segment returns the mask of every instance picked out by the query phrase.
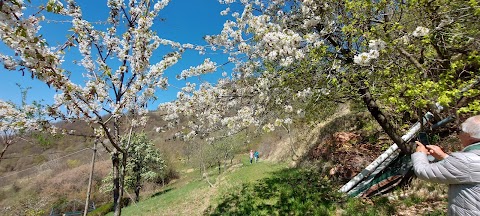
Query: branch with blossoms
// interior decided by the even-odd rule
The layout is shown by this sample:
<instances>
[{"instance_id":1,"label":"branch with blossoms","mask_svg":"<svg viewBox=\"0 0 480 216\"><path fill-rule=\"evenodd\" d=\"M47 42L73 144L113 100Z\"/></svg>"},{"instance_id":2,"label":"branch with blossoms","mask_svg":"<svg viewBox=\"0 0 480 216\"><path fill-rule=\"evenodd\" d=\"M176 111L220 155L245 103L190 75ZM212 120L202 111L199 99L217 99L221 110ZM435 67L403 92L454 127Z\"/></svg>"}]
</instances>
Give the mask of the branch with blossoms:
<instances>
[{"instance_id":1,"label":"branch with blossoms","mask_svg":"<svg viewBox=\"0 0 480 216\"><path fill-rule=\"evenodd\" d=\"M204 47L190 44L183 44L162 38L154 30L154 20L170 1L166 0L152 1L144 0L125 2L121 0L108 0L109 15L107 22L103 22L101 27L85 19L82 9L74 0L49 0L42 9L42 13L26 14L26 5L21 1L2 1L3 5L0 9L0 18L5 25L0 25L0 37L7 47L13 51L16 55L0 54L0 60L6 69L30 71L32 78L38 79L57 91L53 103L47 110L52 118L70 121L82 120L94 129L97 138L106 138L110 142L101 142L111 154L114 171L114 200L115 216L121 213L121 198L123 194L123 181L125 164L131 144L120 141L123 134L130 134L133 129L145 126L147 121L147 105L156 99L156 91L167 89L169 85L168 79L165 75L166 70L176 64L187 49L204 53ZM44 13L48 17L50 12L69 21L73 33L66 38L66 42L56 47L49 47L47 39L39 35L40 24L47 23ZM185 70L181 76L199 75L217 70L215 63L207 59L202 65ZM74 59L73 63L82 69L65 68L64 59ZM76 75L81 75L84 79L75 79Z\"/></svg>"},{"instance_id":2,"label":"branch with blossoms","mask_svg":"<svg viewBox=\"0 0 480 216\"><path fill-rule=\"evenodd\" d=\"M166 121L175 122L171 119L187 119L188 123L183 131L183 137L190 139L197 137L207 138L207 140L219 140L218 131L223 131L226 137L231 136L253 126L266 132L271 132L277 127L283 128L283 126L292 124L294 119L300 119L304 117L305 113L303 109L294 110L291 104L305 104L305 99L313 94L309 89L295 93L291 92L295 96L286 98L281 97L285 88L279 88L272 85L276 82L271 82L268 78L261 76L261 77L242 80L232 80L228 78L220 80L216 86L212 86L208 84L202 84L197 90L195 84L189 84L178 93L176 101L163 104L158 108L165 111L169 114L164 117ZM216 132L215 137L207 137ZM276 98L276 100L271 100L271 97Z\"/></svg>"},{"instance_id":3,"label":"branch with blossoms","mask_svg":"<svg viewBox=\"0 0 480 216\"><path fill-rule=\"evenodd\" d=\"M314 1L308 0L270 1L240 1L242 11L233 11L231 4L235 4L239 1L218 1L228 6L221 15L231 15L234 19L227 22L220 34L205 37L215 49L231 51L231 59L245 58L251 60L247 62L232 60L236 65L237 77L258 77L258 72L274 82L284 82L276 77L289 73L292 79L309 80L313 77L321 82L302 85L304 89L310 88L317 91L309 101L323 102L315 98L324 98L333 99L348 96L356 100L361 98L370 110L376 110L372 114L396 143L400 141L395 125L403 125L403 115L415 117L420 109L426 110L437 101L451 108L449 112L454 112L457 99L455 92L467 85L473 79L479 63L466 56L476 56L478 49L478 31L464 31L454 25L463 26L467 29L477 25L471 21L477 18L475 11L479 7L462 1L442 1L433 3L393 1L386 3L372 3L368 1ZM467 97L474 99L478 93L472 92ZM288 90L291 86L286 87L285 95L292 94ZM328 90L330 96L324 97L324 90Z\"/></svg>"},{"instance_id":4,"label":"branch with blossoms","mask_svg":"<svg viewBox=\"0 0 480 216\"><path fill-rule=\"evenodd\" d=\"M29 135L33 132L48 132L53 134L57 134L57 128L49 123L46 119L46 114L43 108L40 104L36 103L32 105L23 104L22 106L18 106L10 102L7 102L0 100L0 136L3 146L0 152L0 161L1 161L9 147L14 144L25 135Z\"/></svg>"}]
</instances>

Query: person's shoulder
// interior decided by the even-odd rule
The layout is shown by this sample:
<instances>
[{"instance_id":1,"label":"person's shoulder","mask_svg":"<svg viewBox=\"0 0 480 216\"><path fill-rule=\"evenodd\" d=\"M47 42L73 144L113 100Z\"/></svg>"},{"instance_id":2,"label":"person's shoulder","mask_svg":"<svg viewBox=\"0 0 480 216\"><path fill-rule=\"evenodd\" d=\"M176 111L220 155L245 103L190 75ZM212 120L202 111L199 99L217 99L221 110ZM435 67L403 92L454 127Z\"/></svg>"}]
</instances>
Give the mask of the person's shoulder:
<instances>
[{"instance_id":1,"label":"person's shoulder","mask_svg":"<svg viewBox=\"0 0 480 216\"><path fill-rule=\"evenodd\" d=\"M449 157L445 158L448 159L453 160L453 159L469 161L469 162L473 162L472 161L480 163L480 151L471 151L469 152L452 152Z\"/></svg>"}]
</instances>

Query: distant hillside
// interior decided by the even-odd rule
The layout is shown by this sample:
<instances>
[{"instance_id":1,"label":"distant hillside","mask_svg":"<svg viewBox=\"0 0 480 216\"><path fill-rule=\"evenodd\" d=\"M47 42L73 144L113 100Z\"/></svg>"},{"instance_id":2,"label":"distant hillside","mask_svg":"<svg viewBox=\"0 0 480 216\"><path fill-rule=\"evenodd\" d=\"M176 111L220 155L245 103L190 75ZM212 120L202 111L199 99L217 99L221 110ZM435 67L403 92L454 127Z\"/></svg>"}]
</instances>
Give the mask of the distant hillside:
<instances>
[{"instance_id":1,"label":"distant hillside","mask_svg":"<svg viewBox=\"0 0 480 216\"><path fill-rule=\"evenodd\" d=\"M84 201L92 156L92 149L94 140L90 137L94 132L88 125L81 121L73 122L57 122L56 126L67 131L75 130L75 135L59 134L55 136L43 133L32 133L10 147L5 154L5 160L0 161L0 215L26 215L24 211L33 209L44 210L50 206L60 205L68 209L68 203L77 200L77 206ZM178 140L173 139L174 131L169 131L157 133L155 129L166 124L162 119L162 112L154 111L148 114L149 118L146 128L140 128L139 131L144 131L160 150L167 161L174 160L178 161L182 156L185 144ZM93 186L94 190L93 200L99 204L110 201L110 196L99 192L99 188L102 180L111 170L110 156L100 144L98 147Z\"/></svg>"},{"instance_id":2,"label":"distant hillside","mask_svg":"<svg viewBox=\"0 0 480 216\"><path fill-rule=\"evenodd\" d=\"M0 162L0 175L10 172L13 172L28 168L65 155L79 150L93 146L93 139L89 137L93 136L93 130L84 122L78 120L73 122L61 122L54 124L59 128L69 131L74 131L74 135L64 134L59 134L55 135L43 133L34 133L21 139L7 150L4 161ZM153 111L148 114L149 120L145 128L138 129L145 131L149 137L153 138L155 144L163 150L175 152L181 152L181 142L177 140L172 139L174 132L156 133L155 128L166 124L161 118L161 113L157 111ZM161 146L168 145L164 147ZM88 162L89 160L84 161Z\"/></svg>"}]
</instances>

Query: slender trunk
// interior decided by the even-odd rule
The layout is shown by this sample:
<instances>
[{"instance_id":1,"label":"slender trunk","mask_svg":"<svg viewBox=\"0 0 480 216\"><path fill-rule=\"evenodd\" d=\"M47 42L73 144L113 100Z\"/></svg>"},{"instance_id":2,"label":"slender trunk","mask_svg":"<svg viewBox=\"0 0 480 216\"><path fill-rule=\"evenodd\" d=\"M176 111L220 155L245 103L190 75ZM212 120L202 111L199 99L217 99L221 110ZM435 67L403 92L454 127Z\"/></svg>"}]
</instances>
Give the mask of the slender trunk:
<instances>
[{"instance_id":1,"label":"slender trunk","mask_svg":"<svg viewBox=\"0 0 480 216\"><path fill-rule=\"evenodd\" d=\"M399 147L402 151L402 152L407 153L411 151L411 148L404 144L404 143L401 137L396 133L396 129L394 127L388 120L387 116L385 116L378 106L378 105L372 96L368 88L369 87L361 87L358 91L362 98L367 108L371 114L380 125L385 132Z\"/></svg>"},{"instance_id":2,"label":"slender trunk","mask_svg":"<svg viewBox=\"0 0 480 216\"><path fill-rule=\"evenodd\" d=\"M292 137L291 130L290 132L290 127L288 124L287 128L284 124L283 126L286 130L289 137L289 142L291 150L293 154L293 157L295 157L295 159L298 159L299 157L296 152L295 150L294 143Z\"/></svg>"},{"instance_id":3,"label":"slender trunk","mask_svg":"<svg viewBox=\"0 0 480 216\"><path fill-rule=\"evenodd\" d=\"M84 214L82 215L86 216L88 212L88 210L90 199L91 190L92 182L93 177L94 169L96 154L96 146L97 142L96 141L94 142L93 153L91 165L91 169L89 179L88 187L87 191L87 195L85 205Z\"/></svg>"},{"instance_id":4,"label":"slender trunk","mask_svg":"<svg viewBox=\"0 0 480 216\"><path fill-rule=\"evenodd\" d=\"M228 153L226 153L223 160L224 160L224 170L227 170L228 164Z\"/></svg>"},{"instance_id":5,"label":"slender trunk","mask_svg":"<svg viewBox=\"0 0 480 216\"><path fill-rule=\"evenodd\" d=\"M125 170L127 163L127 153L122 153L122 158L120 166L120 174L119 178L120 182L119 181L120 188L119 193L120 191L120 201L121 203L120 208L122 208L124 204L127 205L127 204L123 203L122 199L124 194L124 181L126 173L126 168ZM121 209L120 209L120 213L121 213Z\"/></svg>"},{"instance_id":6,"label":"slender trunk","mask_svg":"<svg viewBox=\"0 0 480 216\"><path fill-rule=\"evenodd\" d=\"M5 153L7 149L10 145L10 143L5 143L5 145L1 152L0 153L0 162L1 162Z\"/></svg>"},{"instance_id":7,"label":"slender trunk","mask_svg":"<svg viewBox=\"0 0 480 216\"><path fill-rule=\"evenodd\" d=\"M120 176L120 164L119 153L115 150L113 154L112 155L113 177L113 192L114 216L120 216L121 214L122 203L121 202L121 192L120 181L121 183Z\"/></svg>"},{"instance_id":8,"label":"slender trunk","mask_svg":"<svg viewBox=\"0 0 480 216\"><path fill-rule=\"evenodd\" d=\"M114 149L112 156L113 174L113 182L114 186L113 190L114 200L114 216L121 216L121 210L123 206L122 197L123 199L123 191L124 179L126 160L126 156L124 152L122 152L118 149ZM113 120L113 133L116 141L120 140L120 120L118 117ZM120 156L122 156L122 161L120 161ZM119 98L117 98L117 103L118 105Z\"/></svg>"},{"instance_id":9,"label":"slender trunk","mask_svg":"<svg viewBox=\"0 0 480 216\"><path fill-rule=\"evenodd\" d=\"M135 201L137 202L139 201L139 197L141 186L141 176L140 165L138 164L136 164L134 169L135 177Z\"/></svg>"},{"instance_id":10,"label":"slender trunk","mask_svg":"<svg viewBox=\"0 0 480 216\"><path fill-rule=\"evenodd\" d=\"M208 174L204 163L203 166L203 173L202 175L204 179L205 177L205 179L210 186L210 187L214 187L214 185L210 182L208 178Z\"/></svg>"}]
</instances>

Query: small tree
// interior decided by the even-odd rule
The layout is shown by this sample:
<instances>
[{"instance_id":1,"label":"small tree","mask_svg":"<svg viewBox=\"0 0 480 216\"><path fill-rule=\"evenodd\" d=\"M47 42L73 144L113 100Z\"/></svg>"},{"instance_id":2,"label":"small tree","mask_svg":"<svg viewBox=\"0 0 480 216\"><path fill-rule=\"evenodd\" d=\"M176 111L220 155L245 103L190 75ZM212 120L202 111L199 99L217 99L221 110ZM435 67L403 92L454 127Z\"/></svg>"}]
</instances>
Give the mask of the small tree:
<instances>
[{"instance_id":1,"label":"small tree","mask_svg":"<svg viewBox=\"0 0 480 216\"><path fill-rule=\"evenodd\" d=\"M133 190L135 194L135 201L139 201L140 197L140 190L145 182L155 182L165 174L166 164L159 150L153 145L152 141L148 139L144 133L134 134L131 137L125 136L121 139L123 143L131 143L132 145L128 152L129 155L126 161L125 176L125 190ZM111 182L113 177L112 172L102 180L103 184L101 190L105 192L111 192L113 189Z\"/></svg>"},{"instance_id":2,"label":"small tree","mask_svg":"<svg viewBox=\"0 0 480 216\"><path fill-rule=\"evenodd\" d=\"M139 201L140 195L140 191L145 181L146 182L152 182L158 180L162 175L166 169L165 162L157 148L153 145L152 141L148 139L144 133L139 134L134 134L130 140L132 147L128 150L129 158L127 159L126 174L125 181L126 189L133 189L135 193L135 201ZM123 139L122 142L128 142L128 139Z\"/></svg>"},{"instance_id":3,"label":"small tree","mask_svg":"<svg viewBox=\"0 0 480 216\"><path fill-rule=\"evenodd\" d=\"M0 162L1 162L8 148L20 139L24 139L24 136L32 133L33 132L49 131L56 134L56 128L47 121L45 112L43 105L35 101L31 104L27 104L26 99L28 88L23 88L18 84L16 84L20 87L21 93L21 105L17 105L12 102L0 101L0 139L3 146L0 152ZM39 140L41 143L43 140Z\"/></svg>"}]
</instances>

